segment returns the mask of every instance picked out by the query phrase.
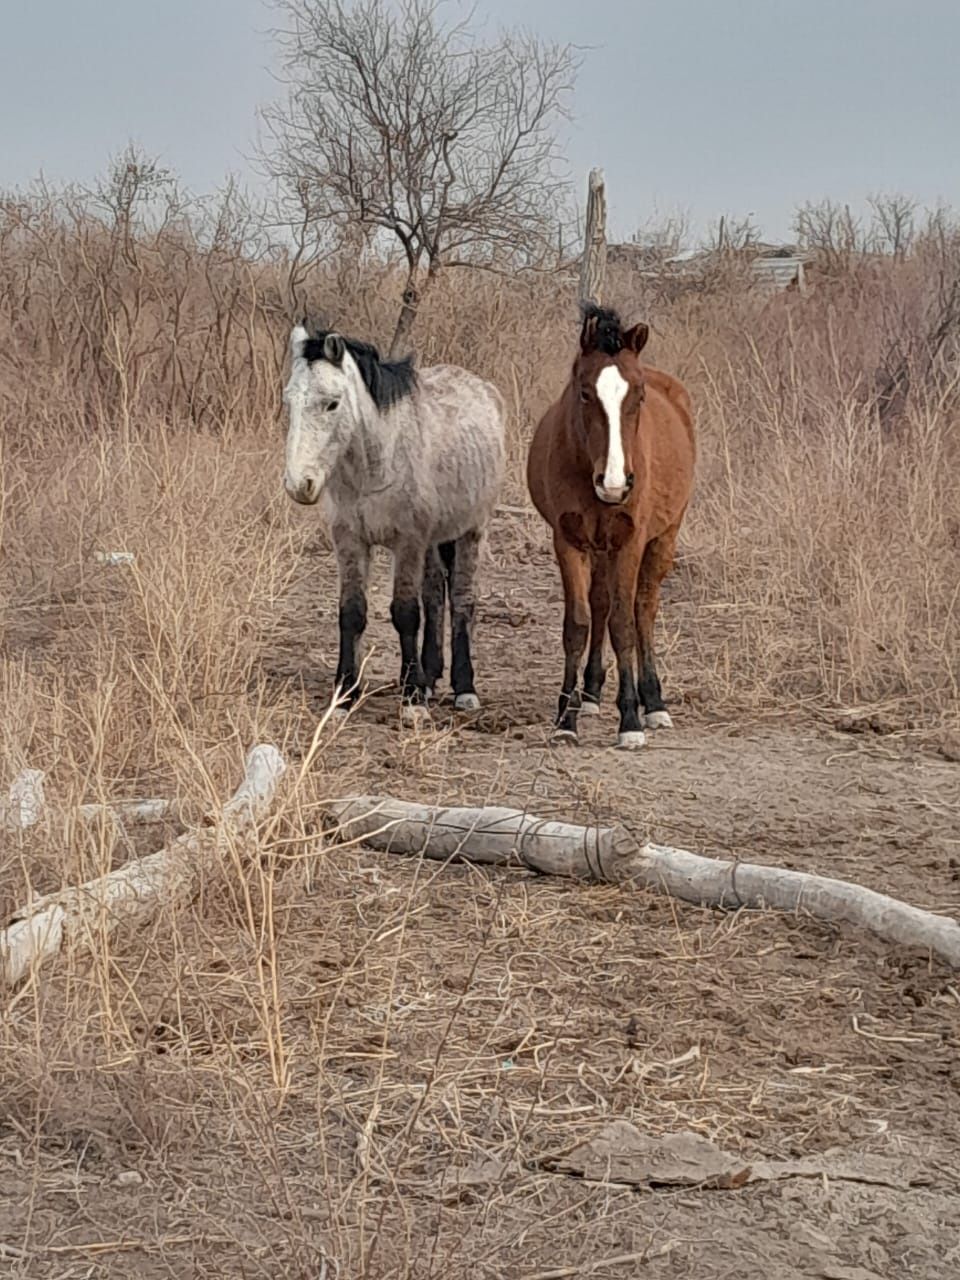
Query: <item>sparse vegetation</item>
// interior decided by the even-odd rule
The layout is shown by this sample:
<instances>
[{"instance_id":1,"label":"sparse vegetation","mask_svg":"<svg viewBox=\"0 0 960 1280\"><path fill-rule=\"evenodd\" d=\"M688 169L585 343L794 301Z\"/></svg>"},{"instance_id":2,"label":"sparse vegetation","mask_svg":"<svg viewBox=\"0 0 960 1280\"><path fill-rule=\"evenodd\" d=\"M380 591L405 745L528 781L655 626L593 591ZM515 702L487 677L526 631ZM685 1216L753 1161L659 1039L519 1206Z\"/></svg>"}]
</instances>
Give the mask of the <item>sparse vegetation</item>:
<instances>
[{"instance_id":1,"label":"sparse vegetation","mask_svg":"<svg viewBox=\"0 0 960 1280\"><path fill-rule=\"evenodd\" d=\"M628 1115L657 1129L690 1127L748 1151L794 1155L861 1136L878 1119L934 1145L945 1168L958 1150L956 1114L926 1108L955 1070L955 990L937 969L800 921L716 916L618 893L320 849L315 837L325 797L381 789L425 800L504 800L573 817L609 813L699 847L774 851L949 910L956 827L955 766L926 755L960 730L960 377L950 301L960 262L960 236L943 214L924 228L912 208L895 205L880 248L853 243L846 222L806 296L761 297L733 274L726 284L664 300L626 265L610 268L609 302L654 325L649 358L681 376L694 394L700 437L699 483L662 624L666 690L684 703L677 751L652 747L629 779L591 751L583 772L542 750L559 674L559 611L545 535L535 520L509 513L495 527L486 603L478 621L479 678L493 695L478 734L444 724L432 737L402 736L375 695L352 728L329 739L302 785L262 834L259 861L230 860L190 911L5 998L0 1026L0 1184L11 1275L531 1277L671 1246L654 1275L688 1263L722 1211L702 1196L692 1220L679 1205L557 1177L544 1158L580 1139L598 1116ZM307 748L331 674L336 581L319 523L283 498L279 397L291 302L302 296L342 328L387 344L407 285L407 268L342 252L311 263L271 239L235 189L208 203L188 201L172 178L131 153L97 191L36 191L0 206L0 585L2 589L0 785L26 763L45 769L64 815L0 851L0 901L4 908L128 858L132 848L70 820L72 803L133 794L179 795L194 812L231 788L247 745L274 740L294 759ZM576 334L573 281L542 275L504 277L450 264L422 299L413 338L421 362L458 361L499 383L513 410L507 504L524 506L521 463L533 423L565 377ZM887 734L888 763L822 764L862 741L847 736L806 763L769 738L728 743L721 726L794 722L799 741L845 716L846 726ZM889 1266L850 1251L847 1264L930 1277L944 1258L932 1237L898 1253L884 1234ZM735 1269L756 1211L778 1225L764 1191L723 1202L724 1225L742 1219L736 1249L708 1248ZM877 371L910 371L893 430L881 427ZM134 566L96 565L93 551L132 550ZM888 812L864 808L868 788L886 788ZM307 860L319 892L302 889Z\"/></svg>"}]
</instances>

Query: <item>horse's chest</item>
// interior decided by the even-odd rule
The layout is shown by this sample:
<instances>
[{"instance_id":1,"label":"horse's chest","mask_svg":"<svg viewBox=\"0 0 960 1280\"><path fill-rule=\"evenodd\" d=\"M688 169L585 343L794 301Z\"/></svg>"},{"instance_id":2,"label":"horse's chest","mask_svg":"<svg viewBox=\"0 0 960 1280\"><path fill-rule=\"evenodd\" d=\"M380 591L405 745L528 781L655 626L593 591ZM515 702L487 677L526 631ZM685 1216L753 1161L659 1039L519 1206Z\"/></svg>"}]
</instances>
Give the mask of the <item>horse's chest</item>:
<instances>
[{"instance_id":1,"label":"horse's chest","mask_svg":"<svg viewBox=\"0 0 960 1280\"><path fill-rule=\"evenodd\" d=\"M375 495L362 499L355 506L353 517L364 540L370 545L379 545L392 549L408 539L426 539L431 523L430 513L424 510L415 493L394 491L383 495Z\"/></svg>"},{"instance_id":2,"label":"horse's chest","mask_svg":"<svg viewBox=\"0 0 960 1280\"><path fill-rule=\"evenodd\" d=\"M398 536L403 523L402 513L396 501L388 502L368 498L358 505L356 515L360 530L365 540L370 544L392 547Z\"/></svg>"},{"instance_id":3,"label":"horse's chest","mask_svg":"<svg viewBox=\"0 0 960 1280\"><path fill-rule=\"evenodd\" d=\"M559 519L559 528L567 542L578 550L595 554L614 554L637 537L637 526L629 510L585 514L577 511L564 512Z\"/></svg>"}]
</instances>

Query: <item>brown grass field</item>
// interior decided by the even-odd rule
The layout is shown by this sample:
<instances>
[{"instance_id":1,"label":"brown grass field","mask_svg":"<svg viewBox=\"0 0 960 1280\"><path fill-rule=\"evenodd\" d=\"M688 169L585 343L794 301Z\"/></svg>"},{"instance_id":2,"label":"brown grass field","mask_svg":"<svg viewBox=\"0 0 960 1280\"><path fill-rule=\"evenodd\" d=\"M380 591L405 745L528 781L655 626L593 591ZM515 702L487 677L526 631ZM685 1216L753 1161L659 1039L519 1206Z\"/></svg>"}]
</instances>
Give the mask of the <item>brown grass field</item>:
<instances>
[{"instance_id":1,"label":"brown grass field","mask_svg":"<svg viewBox=\"0 0 960 1280\"><path fill-rule=\"evenodd\" d=\"M377 561L367 668L372 693L344 728L325 734L314 766L261 831L255 857L236 849L186 913L162 912L149 932L104 939L93 958L67 957L3 999L0 1027L0 1271L15 1277L296 1277L545 1280L555 1277L824 1277L828 1280L928 1280L960 1274L960 981L938 963L799 917L700 910L645 893L320 846L323 802L358 792L465 803L499 801L574 820L614 819L669 844L844 876L947 914L960 910L960 407L954 348L925 363L918 343L959 243L923 239L903 261L859 259L815 278L808 296L757 297L732 277L668 298L624 274L611 281L611 301L655 326L649 358L685 379L695 400L700 443L698 486L658 626L665 687L678 728L629 758L614 752L611 707L573 753L546 746L561 671L559 587L546 530L529 510L502 513L492 527L476 641L483 714L462 724L441 708L431 732L400 731L386 559ZM227 237L206 246L180 224L137 237L74 203L34 200L0 209L0 672L0 791L25 764L45 770L54 817L0 847L1 914L34 895L86 879L163 843L157 828L123 841L70 817L76 802L139 795L179 796L188 819L233 788L251 742L274 741L292 762L302 760L330 694L336 655L336 569L319 519L283 497L280 398L287 325L283 261L253 258ZM534 421L562 384L577 332L572 284L460 275L429 295L417 329L418 360L462 362L498 382L512 409L507 505L524 509L523 456ZM633 1187L558 1173L555 1159L618 1117L656 1135L690 1129L745 1159L884 1156L901 1170L895 1179L800 1177L735 1189ZM307 290L345 330L383 340L396 308L392 274L344 260L313 272ZM912 369L904 412L882 432L871 404L876 371L892 360ZM133 550L134 566L97 565L94 550Z\"/></svg>"}]
</instances>

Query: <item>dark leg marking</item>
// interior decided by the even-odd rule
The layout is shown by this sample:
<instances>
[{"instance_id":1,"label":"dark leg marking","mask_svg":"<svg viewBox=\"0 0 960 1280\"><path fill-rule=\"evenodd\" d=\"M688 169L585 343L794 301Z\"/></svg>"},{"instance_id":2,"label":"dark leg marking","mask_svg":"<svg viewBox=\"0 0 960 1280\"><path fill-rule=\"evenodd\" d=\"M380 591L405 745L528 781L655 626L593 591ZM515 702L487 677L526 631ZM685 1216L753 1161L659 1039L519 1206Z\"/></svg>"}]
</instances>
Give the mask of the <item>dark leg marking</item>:
<instances>
[{"instance_id":1,"label":"dark leg marking","mask_svg":"<svg viewBox=\"0 0 960 1280\"><path fill-rule=\"evenodd\" d=\"M472 660L472 633L476 610L476 580L483 537L479 531L473 530L465 534L455 542L440 545L440 554L448 569L452 636L451 679L456 707L461 710L478 710L480 705L475 688L475 678Z\"/></svg>"},{"instance_id":2,"label":"dark leg marking","mask_svg":"<svg viewBox=\"0 0 960 1280\"><path fill-rule=\"evenodd\" d=\"M660 681L656 670L654 654L651 647L642 651L639 685L640 696L646 715L651 716L659 712L666 712L666 705L663 699Z\"/></svg>"},{"instance_id":3,"label":"dark leg marking","mask_svg":"<svg viewBox=\"0 0 960 1280\"><path fill-rule=\"evenodd\" d=\"M618 687L617 704L620 715L618 746L624 749L636 749L644 744L643 726L640 717L640 701L637 680L637 631L635 617L635 608L637 577L637 556L626 551L620 553L614 567L613 600L610 621L610 632L618 667Z\"/></svg>"},{"instance_id":4,"label":"dark leg marking","mask_svg":"<svg viewBox=\"0 0 960 1280\"><path fill-rule=\"evenodd\" d=\"M367 625L367 610L366 593L369 558L368 548L352 531L341 526L332 531L338 566L340 589L338 621L339 627L339 648L336 684L344 701L349 708L356 702L360 693L357 663L357 647Z\"/></svg>"},{"instance_id":5,"label":"dark leg marking","mask_svg":"<svg viewBox=\"0 0 960 1280\"><path fill-rule=\"evenodd\" d=\"M618 734L618 746L627 749L632 749L643 745L643 727L639 716L640 704L635 668L632 663L627 661L621 662L618 654L619 672L617 704L620 715L620 722Z\"/></svg>"},{"instance_id":6,"label":"dark leg marking","mask_svg":"<svg viewBox=\"0 0 960 1280\"><path fill-rule=\"evenodd\" d=\"M579 667L589 635L589 598L590 568L587 555L570 544L558 533L555 538L555 549L563 583L564 597L563 644L565 657L563 681L558 703L555 739L577 740L577 717L580 707L578 688Z\"/></svg>"},{"instance_id":7,"label":"dark leg marking","mask_svg":"<svg viewBox=\"0 0 960 1280\"><path fill-rule=\"evenodd\" d=\"M445 611L447 588L447 571L436 546L428 548L425 566L422 594L423 614L424 623L421 662L426 688L431 696L435 693L437 683L443 673L444 660L443 655Z\"/></svg>"},{"instance_id":8,"label":"dark leg marking","mask_svg":"<svg viewBox=\"0 0 960 1280\"><path fill-rule=\"evenodd\" d=\"M635 615L638 638L640 666L640 679L639 690L645 712L645 721L648 728L668 728L673 725L665 704L657 671L653 638L655 622L659 606L661 583L673 564L675 548L679 527L679 523L646 545L639 572Z\"/></svg>"},{"instance_id":9,"label":"dark leg marking","mask_svg":"<svg viewBox=\"0 0 960 1280\"><path fill-rule=\"evenodd\" d=\"M391 619L400 639L401 655L401 687L404 700L414 703L422 703L424 699L424 681L417 654L417 644L419 636L421 610L419 600L415 598L404 600L395 598L391 604Z\"/></svg>"},{"instance_id":10,"label":"dark leg marking","mask_svg":"<svg viewBox=\"0 0 960 1280\"><path fill-rule=\"evenodd\" d=\"M608 565L602 560L594 563L589 597L591 614L590 646L587 664L584 675L581 714L597 714L606 675L604 664L603 649L610 609L610 594L608 578Z\"/></svg>"},{"instance_id":11,"label":"dark leg marking","mask_svg":"<svg viewBox=\"0 0 960 1280\"><path fill-rule=\"evenodd\" d=\"M400 676L402 703L406 708L424 705L426 701L424 676L419 659L418 648L421 617L420 595L423 589L427 548L422 544L408 542L394 547L394 577L391 619L399 637L401 653L401 671Z\"/></svg>"},{"instance_id":12,"label":"dark leg marking","mask_svg":"<svg viewBox=\"0 0 960 1280\"><path fill-rule=\"evenodd\" d=\"M355 595L341 600L339 611L339 653L336 677L336 684L341 691L348 706L353 706L359 695L358 676L356 658L357 644L365 630L367 622L367 609L365 597Z\"/></svg>"}]
</instances>

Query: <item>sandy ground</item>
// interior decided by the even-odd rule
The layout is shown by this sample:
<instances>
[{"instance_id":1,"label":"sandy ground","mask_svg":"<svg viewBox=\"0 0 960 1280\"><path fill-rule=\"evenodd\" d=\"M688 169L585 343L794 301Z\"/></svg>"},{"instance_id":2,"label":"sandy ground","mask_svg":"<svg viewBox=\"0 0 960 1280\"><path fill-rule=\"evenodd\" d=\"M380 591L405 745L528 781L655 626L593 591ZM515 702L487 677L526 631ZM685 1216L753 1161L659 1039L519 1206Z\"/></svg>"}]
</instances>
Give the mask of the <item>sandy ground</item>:
<instances>
[{"instance_id":1,"label":"sandy ground","mask_svg":"<svg viewBox=\"0 0 960 1280\"><path fill-rule=\"evenodd\" d=\"M311 896L294 869L280 878L275 905L279 940L273 972L288 1084L277 1105L261 1007L262 977L238 897L214 885L181 927L177 953L143 965L143 939L124 941L116 1016L142 1032L142 1051L114 1062L70 1060L53 1084L8 1080L0 1142L0 1240L24 1251L0 1264L19 1276L518 1277L823 1277L829 1280L933 1280L960 1274L959 984L950 971L861 935L779 915L712 912L610 887L315 847ZM367 673L374 691L324 751L312 778L318 797L376 791L428 801L509 802L574 820L612 817L665 843L844 876L941 912L960 911L960 767L939 740L914 731L879 733L830 709L802 712L717 705L699 673L712 630L737 621L692 605L679 571L664 606L664 687L678 726L632 756L614 751L615 709L584 723L584 746L557 752L546 745L561 667L559 588L536 523L507 516L496 524L477 631L478 684L485 707L473 723L457 723L442 704L429 734L399 730L386 562L376 564ZM690 1129L745 1161L807 1158L839 1171L721 1190L592 1180L559 1171L563 1155L617 1118L657 1136ZM263 666L301 751L331 686L336 651L333 561L320 542L304 561L275 632L264 640ZM83 1000L83 970L51 982L45 1016Z\"/></svg>"}]
</instances>

